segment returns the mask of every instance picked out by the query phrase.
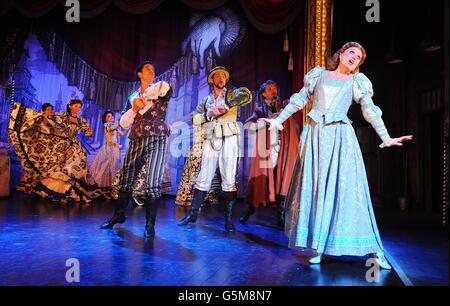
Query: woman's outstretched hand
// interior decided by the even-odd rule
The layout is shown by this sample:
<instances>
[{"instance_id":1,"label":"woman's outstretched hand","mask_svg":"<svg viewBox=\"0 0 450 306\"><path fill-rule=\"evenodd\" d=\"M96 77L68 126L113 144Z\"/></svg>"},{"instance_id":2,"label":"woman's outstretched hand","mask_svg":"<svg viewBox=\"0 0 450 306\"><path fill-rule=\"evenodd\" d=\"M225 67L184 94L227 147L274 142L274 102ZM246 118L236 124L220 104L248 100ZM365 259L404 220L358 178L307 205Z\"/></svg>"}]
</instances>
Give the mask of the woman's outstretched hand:
<instances>
[{"instance_id":1,"label":"woman's outstretched hand","mask_svg":"<svg viewBox=\"0 0 450 306\"><path fill-rule=\"evenodd\" d=\"M411 141L413 139L413 135L406 135L408 136L397 137L399 138L394 138L390 141L389 146L389 147L396 146L403 146L403 143L407 141Z\"/></svg>"},{"instance_id":2,"label":"woman's outstretched hand","mask_svg":"<svg viewBox=\"0 0 450 306\"><path fill-rule=\"evenodd\" d=\"M260 122L264 123L268 125L269 125L269 130L277 129L278 130L283 130L283 125L278 123L273 119L261 118L257 121Z\"/></svg>"}]
</instances>

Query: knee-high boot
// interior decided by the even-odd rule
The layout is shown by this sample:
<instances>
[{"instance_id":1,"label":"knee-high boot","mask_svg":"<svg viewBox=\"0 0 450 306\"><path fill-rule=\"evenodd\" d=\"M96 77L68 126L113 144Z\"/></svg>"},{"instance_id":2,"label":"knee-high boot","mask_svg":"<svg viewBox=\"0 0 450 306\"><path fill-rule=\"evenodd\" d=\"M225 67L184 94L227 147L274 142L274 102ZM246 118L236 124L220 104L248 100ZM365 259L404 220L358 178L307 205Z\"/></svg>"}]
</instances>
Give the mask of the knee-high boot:
<instances>
[{"instance_id":1,"label":"knee-high boot","mask_svg":"<svg viewBox=\"0 0 450 306\"><path fill-rule=\"evenodd\" d=\"M255 213L255 208L251 205L253 204L248 204L248 206L246 212L240 217L239 221L242 223L246 223L248 221L249 217Z\"/></svg>"},{"instance_id":2,"label":"knee-high boot","mask_svg":"<svg viewBox=\"0 0 450 306\"><path fill-rule=\"evenodd\" d=\"M235 228L233 224L233 208L235 204L237 193L235 192L224 192L225 210L225 228L227 232L235 232Z\"/></svg>"},{"instance_id":3,"label":"knee-high boot","mask_svg":"<svg viewBox=\"0 0 450 306\"><path fill-rule=\"evenodd\" d=\"M119 192L119 196L117 200L115 200L115 208L113 216L106 222L99 227L102 229L109 229L113 228L114 225L118 223L124 223L126 218L125 213L126 209L131 198L131 197L130 193L126 192Z\"/></svg>"},{"instance_id":4,"label":"knee-high boot","mask_svg":"<svg viewBox=\"0 0 450 306\"><path fill-rule=\"evenodd\" d=\"M195 223L197 219L199 209L200 209L202 202L203 202L207 192L205 191L201 191L197 189L194 189L194 193L192 202L190 207L185 217L181 220L178 223L179 226L184 226L190 223Z\"/></svg>"},{"instance_id":5,"label":"knee-high boot","mask_svg":"<svg viewBox=\"0 0 450 306\"><path fill-rule=\"evenodd\" d=\"M155 225L157 213L157 209L160 202L160 198L150 198L145 201L146 223L144 234L144 237L152 242L155 236Z\"/></svg>"}]
</instances>

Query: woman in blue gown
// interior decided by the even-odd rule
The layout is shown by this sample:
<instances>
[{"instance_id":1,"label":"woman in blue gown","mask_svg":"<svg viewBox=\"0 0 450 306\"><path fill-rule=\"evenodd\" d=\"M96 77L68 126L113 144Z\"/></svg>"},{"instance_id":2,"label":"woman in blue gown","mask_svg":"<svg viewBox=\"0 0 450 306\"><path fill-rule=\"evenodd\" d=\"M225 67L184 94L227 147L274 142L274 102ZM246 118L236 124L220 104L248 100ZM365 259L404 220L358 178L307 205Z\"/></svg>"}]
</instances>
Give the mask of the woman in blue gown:
<instances>
[{"instance_id":1,"label":"woman in blue gown","mask_svg":"<svg viewBox=\"0 0 450 306\"><path fill-rule=\"evenodd\" d=\"M307 104L310 96L314 95L313 105L302 133L299 154L297 159L295 172L286 201L289 206L286 218L286 234L289 238L289 247L294 248L305 248L314 250L317 254L308 261L313 265L321 262L323 254L335 256L364 256L369 254L373 256L381 268L391 269L384 255L383 248L373 210L363 158L355 132L347 115L353 100L360 105L364 117L372 126L382 141L381 147L402 146L403 142L411 140L412 136L391 138L388 133L381 117L382 113L372 100L373 91L371 82L365 75L359 72L360 65L364 62L366 55L364 48L357 43L349 42L333 55L327 68L317 67L311 70L304 78L304 86L299 93L293 94L288 105L276 119L262 119L270 125L270 129L281 129L284 121Z\"/></svg>"}]
</instances>

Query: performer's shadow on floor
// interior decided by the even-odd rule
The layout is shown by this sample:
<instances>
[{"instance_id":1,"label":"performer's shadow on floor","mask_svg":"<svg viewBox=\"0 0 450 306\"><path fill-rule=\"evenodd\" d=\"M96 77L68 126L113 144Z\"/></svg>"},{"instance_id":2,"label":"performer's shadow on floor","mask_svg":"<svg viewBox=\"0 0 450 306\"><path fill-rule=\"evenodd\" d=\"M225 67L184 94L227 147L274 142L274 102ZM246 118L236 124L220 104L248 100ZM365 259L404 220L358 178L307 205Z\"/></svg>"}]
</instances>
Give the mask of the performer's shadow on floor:
<instances>
[{"instance_id":1,"label":"performer's shadow on floor","mask_svg":"<svg viewBox=\"0 0 450 306\"><path fill-rule=\"evenodd\" d=\"M314 264L310 265L308 260L316 254L313 251L308 249L299 249L292 255L295 257L300 261L301 261L310 267L319 267L325 265L341 265L346 267L350 266L357 267L357 266L364 267L366 262L370 257L369 255L363 256L342 256L322 255L322 264Z\"/></svg>"},{"instance_id":2,"label":"performer's shadow on floor","mask_svg":"<svg viewBox=\"0 0 450 306\"><path fill-rule=\"evenodd\" d=\"M365 264L366 260L368 256L359 257L347 256L324 256L321 264L309 264L308 260L310 256L305 253L297 253L293 255L299 262L288 266L283 274L284 282L293 281L310 286L347 286L351 285L356 286L365 286L369 284L377 286L383 285L396 275L395 270L379 270L375 278L374 275Z\"/></svg>"},{"instance_id":3,"label":"performer's shadow on floor","mask_svg":"<svg viewBox=\"0 0 450 306\"><path fill-rule=\"evenodd\" d=\"M256 221L252 223L247 224L250 226L258 226L263 227L267 229L278 231L282 232L282 229L276 225L275 221L270 221L266 222L260 221ZM245 225L247 225L246 223Z\"/></svg>"},{"instance_id":4,"label":"performer's shadow on floor","mask_svg":"<svg viewBox=\"0 0 450 306\"><path fill-rule=\"evenodd\" d=\"M189 262L192 262L196 260L196 254L189 249L183 247L179 244L173 242L173 241L160 238L157 234L152 245L146 243L142 235L137 235L125 228L118 227L109 232L109 235L113 238L121 238L119 239L112 239L113 244L118 247L131 249L136 252L143 253L169 260Z\"/></svg>"},{"instance_id":5,"label":"performer's shadow on floor","mask_svg":"<svg viewBox=\"0 0 450 306\"><path fill-rule=\"evenodd\" d=\"M229 233L224 230L211 226L202 224L197 224L192 226L194 226L200 229L208 232L216 237L220 237L226 239L231 239L237 241L244 242L244 241L257 244L265 248L286 249L286 246L274 242L269 240L264 239L259 236L250 233L244 232L240 232L237 228L235 233Z\"/></svg>"}]
</instances>

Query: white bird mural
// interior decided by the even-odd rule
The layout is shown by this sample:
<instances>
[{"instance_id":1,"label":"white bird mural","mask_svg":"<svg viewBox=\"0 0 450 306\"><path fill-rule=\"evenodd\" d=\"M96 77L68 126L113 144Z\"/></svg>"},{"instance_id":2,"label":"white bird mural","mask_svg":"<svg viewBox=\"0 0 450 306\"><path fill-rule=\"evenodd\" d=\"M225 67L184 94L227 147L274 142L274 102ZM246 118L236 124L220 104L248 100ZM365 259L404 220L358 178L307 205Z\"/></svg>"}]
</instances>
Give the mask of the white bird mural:
<instances>
[{"instance_id":1,"label":"white bird mural","mask_svg":"<svg viewBox=\"0 0 450 306\"><path fill-rule=\"evenodd\" d=\"M245 34L246 28L244 24L239 19L232 10L225 8L214 11L212 15L205 15L197 14L192 16L190 20L190 26L191 32L187 38L183 42L182 46L183 56L190 52L199 59L200 67L204 68L206 53L210 47L218 57L231 50L241 42Z\"/></svg>"}]
</instances>

